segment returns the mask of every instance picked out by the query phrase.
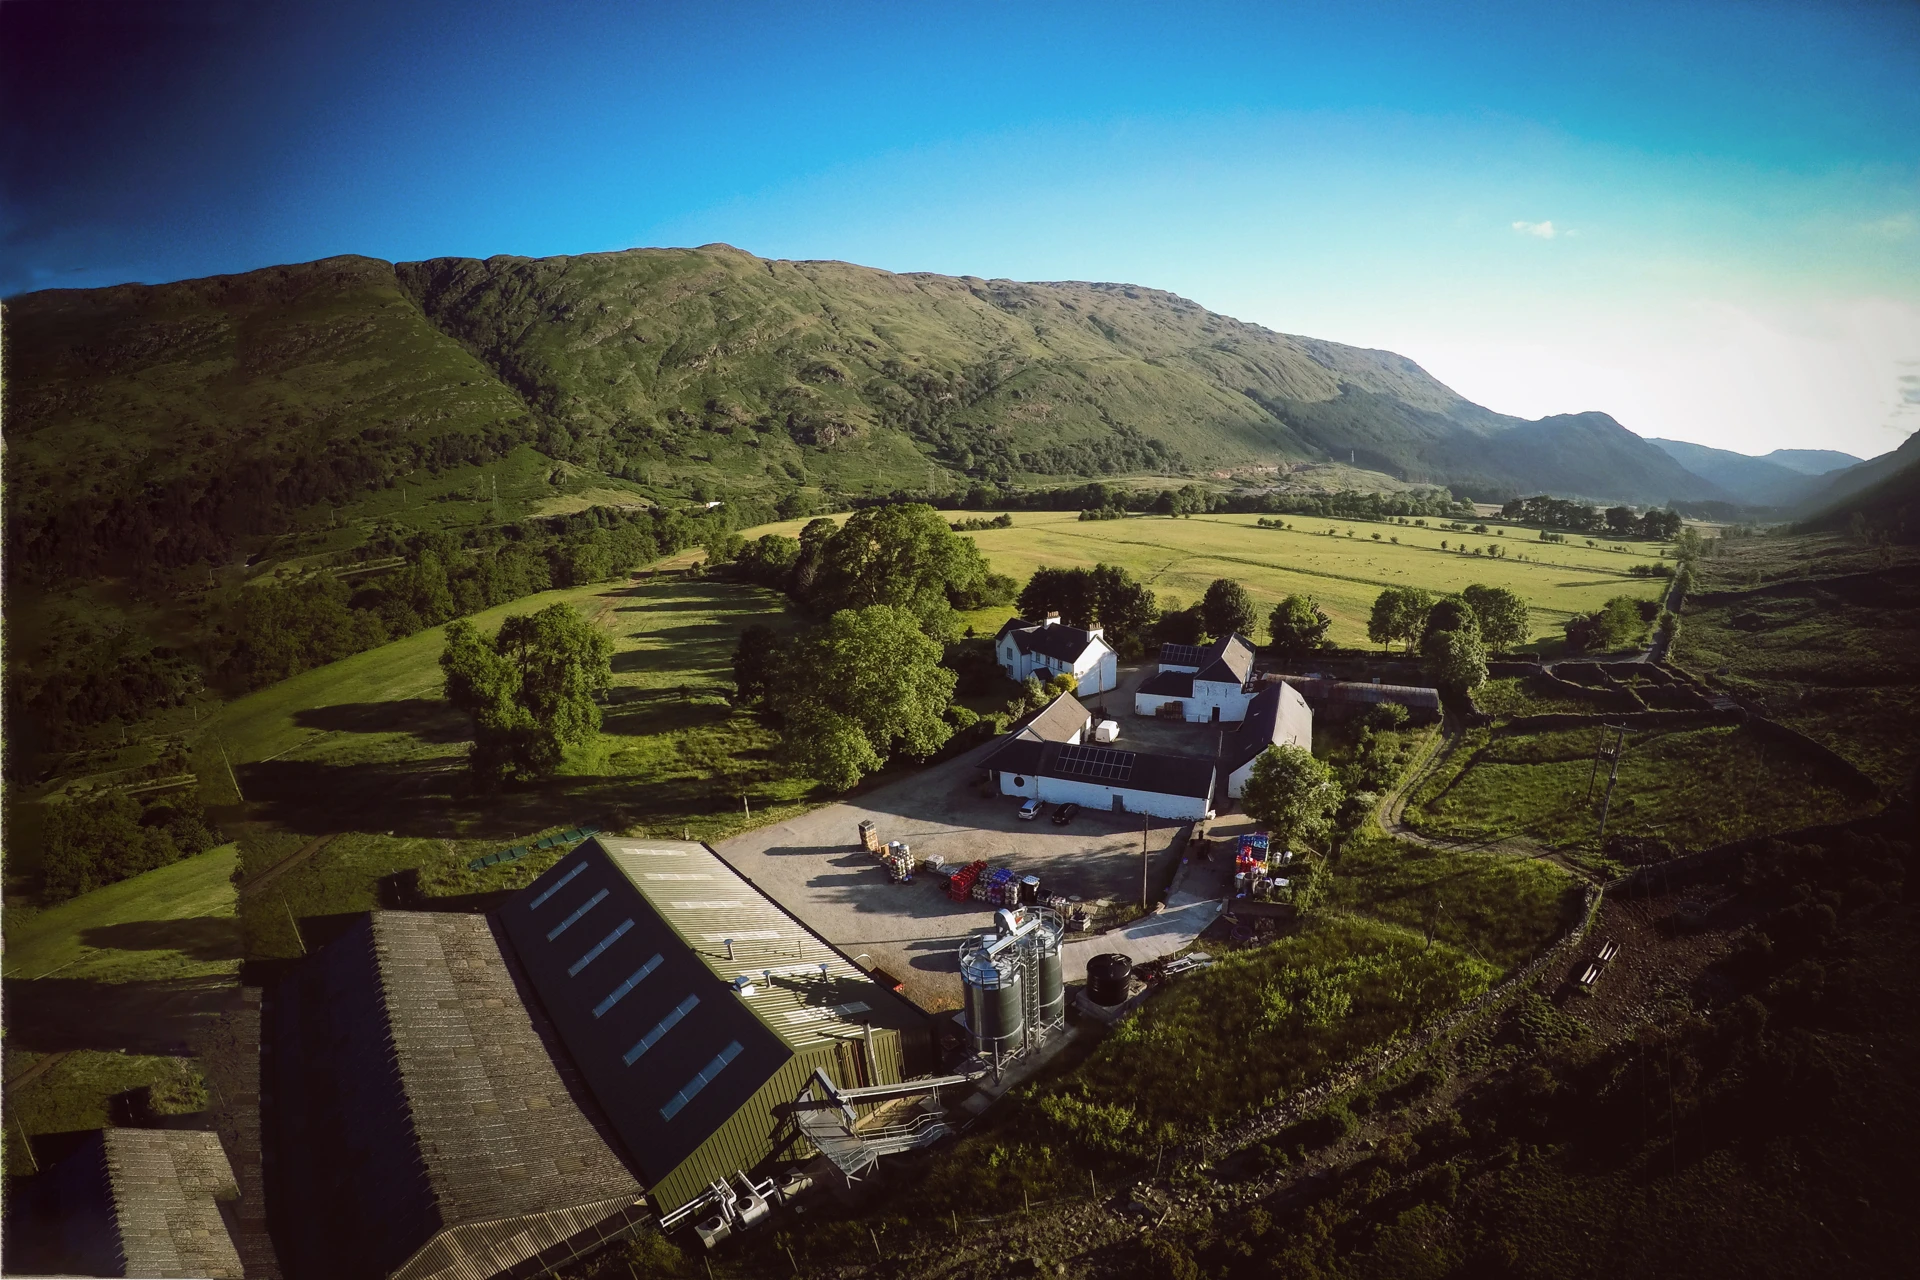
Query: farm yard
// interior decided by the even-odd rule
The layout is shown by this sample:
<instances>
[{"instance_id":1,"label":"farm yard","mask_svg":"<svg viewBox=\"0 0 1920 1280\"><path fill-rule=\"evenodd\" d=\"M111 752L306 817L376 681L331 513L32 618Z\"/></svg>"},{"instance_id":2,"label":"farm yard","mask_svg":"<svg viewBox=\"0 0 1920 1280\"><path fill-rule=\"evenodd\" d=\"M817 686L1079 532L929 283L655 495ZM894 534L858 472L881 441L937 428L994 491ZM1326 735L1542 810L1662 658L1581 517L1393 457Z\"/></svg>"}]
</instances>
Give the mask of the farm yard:
<instances>
[{"instance_id":1,"label":"farm yard","mask_svg":"<svg viewBox=\"0 0 1920 1280\"><path fill-rule=\"evenodd\" d=\"M1259 526L1255 515L1220 514L1081 522L1074 512L1012 512L1013 526L968 532L995 570L1023 582L1038 568L1089 568L1102 561L1125 568L1157 593L1162 604L1192 605L1215 578L1232 578L1245 586L1263 611L1290 593L1310 594L1334 621L1328 638L1336 645L1366 647L1367 619L1380 589L1417 586L1441 595L1476 583L1511 588L1529 603L1536 637L1553 637L1569 616L1596 609L1616 595L1655 599L1665 588L1662 579L1628 576L1629 567L1661 563L1659 543L1539 543L1531 530L1516 528L1476 535L1428 525L1286 516L1286 530ZM976 631L990 633L1012 612L1004 608L966 615ZM771 532L795 537L806 521L790 521L743 531L748 538ZM948 512L951 518L973 518L983 513ZM1488 546L1506 554L1489 557Z\"/></svg>"}]
</instances>

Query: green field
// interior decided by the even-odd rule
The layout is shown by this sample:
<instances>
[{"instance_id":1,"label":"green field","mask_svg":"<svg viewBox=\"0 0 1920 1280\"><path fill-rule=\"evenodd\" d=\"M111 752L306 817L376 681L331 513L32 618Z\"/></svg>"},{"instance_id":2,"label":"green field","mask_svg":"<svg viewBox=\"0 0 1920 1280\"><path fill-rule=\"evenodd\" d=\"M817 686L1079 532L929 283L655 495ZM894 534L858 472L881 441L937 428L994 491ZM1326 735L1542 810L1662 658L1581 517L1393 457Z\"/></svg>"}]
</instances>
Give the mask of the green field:
<instances>
[{"instance_id":1,"label":"green field","mask_svg":"<svg viewBox=\"0 0 1920 1280\"><path fill-rule=\"evenodd\" d=\"M995 570L1024 582L1037 567L1088 567L1101 562L1122 565L1157 592L1163 604L1188 605L1198 600L1212 580L1225 576L1241 582L1264 610L1292 592L1312 595L1335 622L1329 637L1338 645L1365 646L1367 618L1381 588L1407 585L1445 594L1475 583L1511 588L1529 602L1536 636L1551 636L1574 613L1594 610L1615 595L1655 598L1666 586L1662 580L1626 576L1630 566L1658 562L1659 543L1623 543L1624 549L1538 542L1530 531L1510 527L1501 535L1477 535L1407 524L1284 516L1291 529L1258 528L1254 515L1219 514L1178 519L1159 517L1081 522L1075 512L1017 512L1013 527L969 533ZM1464 537L1471 547L1501 546L1510 554L1497 558L1440 549L1441 541L1458 547ZM1001 608L968 616L976 630L994 630L1010 612ZM806 522L791 521L747 531L749 537L772 531L793 536ZM954 512L954 519L982 514Z\"/></svg>"},{"instance_id":2,"label":"green field","mask_svg":"<svg viewBox=\"0 0 1920 1280\"><path fill-rule=\"evenodd\" d=\"M9 907L6 915L4 975L11 980L52 976L106 982L161 980L236 973L242 951L232 878L238 856L235 845L227 845L36 912Z\"/></svg>"},{"instance_id":3,"label":"green field","mask_svg":"<svg viewBox=\"0 0 1920 1280\"><path fill-rule=\"evenodd\" d=\"M6 1096L5 1169L9 1175L33 1171L23 1136L69 1133L105 1127L109 1121L108 1104L115 1095L142 1087L149 1088L153 1110L162 1115L189 1114L207 1109L209 1098L201 1072L192 1059L98 1051L79 1051L66 1054L44 1074ZM13 1077L33 1066L43 1054L8 1054L8 1074Z\"/></svg>"},{"instance_id":4,"label":"green field","mask_svg":"<svg viewBox=\"0 0 1920 1280\"><path fill-rule=\"evenodd\" d=\"M1732 726L1629 733L1608 818L1608 837L1656 838L1689 852L1754 835L1845 819L1863 811L1823 765ZM1519 836L1554 848L1592 850L1600 801L1607 780L1604 765L1588 800L1587 794L1598 738L1593 730L1506 734L1477 729L1465 736L1448 762L1423 784L1406 811L1406 823L1429 836L1493 840Z\"/></svg>"}]
</instances>

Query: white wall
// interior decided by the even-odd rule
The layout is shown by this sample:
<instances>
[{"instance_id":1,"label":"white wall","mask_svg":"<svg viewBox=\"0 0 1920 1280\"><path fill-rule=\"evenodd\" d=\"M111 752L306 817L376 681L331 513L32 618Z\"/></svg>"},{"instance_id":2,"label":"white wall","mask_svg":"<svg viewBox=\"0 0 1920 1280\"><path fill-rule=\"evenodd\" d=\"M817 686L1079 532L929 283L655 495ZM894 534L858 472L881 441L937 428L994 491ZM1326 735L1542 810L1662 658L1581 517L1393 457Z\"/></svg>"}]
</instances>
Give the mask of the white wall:
<instances>
[{"instance_id":1,"label":"white wall","mask_svg":"<svg viewBox=\"0 0 1920 1280\"><path fill-rule=\"evenodd\" d=\"M1238 723L1244 720L1254 695L1244 692L1241 686L1208 682L1195 682L1193 696L1184 699L1160 695L1135 693L1135 714L1152 717L1165 702L1181 702L1185 721L1196 723L1213 722L1213 712L1216 707L1220 709L1219 723Z\"/></svg>"},{"instance_id":2,"label":"white wall","mask_svg":"<svg viewBox=\"0 0 1920 1280\"><path fill-rule=\"evenodd\" d=\"M1102 641L1095 640L1083 653L1074 671L1078 684L1077 693L1082 694L1102 693L1114 689L1117 684L1117 661L1115 652Z\"/></svg>"},{"instance_id":3,"label":"white wall","mask_svg":"<svg viewBox=\"0 0 1920 1280\"><path fill-rule=\"evenodd\" d=\"M1114 794L1121 795L1124 812L1173 819L1203 819L1207 811L1207 801L1198 797L1176 796L1085 780L1044 777L1039 779L1039 798L1050 803L1078 803L1085 809L1112 812Z\"/></svg>"}]
</instances>

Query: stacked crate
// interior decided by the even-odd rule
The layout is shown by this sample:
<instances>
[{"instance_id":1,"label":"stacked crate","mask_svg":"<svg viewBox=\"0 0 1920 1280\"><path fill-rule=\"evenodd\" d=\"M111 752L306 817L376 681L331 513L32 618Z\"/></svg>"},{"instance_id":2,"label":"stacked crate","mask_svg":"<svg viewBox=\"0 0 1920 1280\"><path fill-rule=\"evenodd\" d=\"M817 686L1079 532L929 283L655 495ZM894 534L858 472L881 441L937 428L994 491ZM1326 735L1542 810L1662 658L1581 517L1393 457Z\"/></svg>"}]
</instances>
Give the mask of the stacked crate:
<instances>
[{"instance_id":1,"label":"stacked crate","mask_svg":"<svg viewBox=\"0 0 1920 1280\"><path fill-rule=\"evenodd\" d=\"M948 894L952 900L962 902L969 900L972 895L972 890L981 874L986 870L987 865L983 860L972 862L956 871L949 881Z\"/></svg>"}]
</instances>

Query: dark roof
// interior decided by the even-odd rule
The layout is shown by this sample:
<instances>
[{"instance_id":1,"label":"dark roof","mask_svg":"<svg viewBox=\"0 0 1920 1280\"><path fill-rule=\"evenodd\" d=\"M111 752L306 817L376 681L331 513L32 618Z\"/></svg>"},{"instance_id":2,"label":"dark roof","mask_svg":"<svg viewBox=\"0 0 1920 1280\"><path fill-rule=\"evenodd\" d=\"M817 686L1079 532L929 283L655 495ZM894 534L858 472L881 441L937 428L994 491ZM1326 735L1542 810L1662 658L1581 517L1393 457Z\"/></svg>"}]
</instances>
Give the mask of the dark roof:
<instances>
[{"instance_id":1,"label":"dark roof","mask_svg":"<svg viewBox=\"0 0 1920 1280\"><path fill-rule=\"evenodd\" d=\"M1251 644L1237 634L1222 638L1209 647L1212 660L1204 664L1194 678L1198 681L1244 685L1251 676L1256 652Z\"/></svg>"},{"instance_id":2,"label":"dark roof","mask_svg":"<svg viewBox=\"0 0 1920 1280\"><path fill-rule=\"evenodd\" d=\"M1294 730L1302 727L1311 735L1311 711L1302 695L1290 685L1276 681L1267 685L1250 702L1246 718L1227 752L1225 764L1229 771L1239 768L1276 743L1289 740Z\"/></svg>"},{"instance_id":3,"label":"dark roof","mask_svg":"<svg viewBox=\"0 0 1920 1280\"><path fill-rule=\"evenodd\" d=\"M1233 634L1216 640L1204 647L1180 644L1163 644L1158 661L1163 665L1197 667L1193 679L1218 683L1244 684L1251 676L1255 658L1255 647L1243 637Z\"/></svg>"},{"instance_id":4,"label":"dark roof","mask_svg":"<svg viewBox=\"0 0 1920 1280\"><path fill-rule=\"evenodd\" d=\"M380 911L363 918L282 984L273 1017L276 1160L283 1252L302 1258L311 1274L485 1277L497 1273L601 1224L629 1216L642 1188L620 1157L610 1131L487 916Z\"/></svg>"},{"instance_id":5,"label":"dark roof","mask_svg":"<svg viewBox=\"0 0 1920 1280\"><path fill-rule=\"evenodd\" d=\"M1011 632L1019 650L1024 653L1037 653L1069 663L1074 663L1097 638L1084 629L1057 623L1050 625L1019 620L1012 620L1003 626L995 641Z\"/></svg>"},{"instance_id":6,"label":"dark roof","mask_svg":"<svg viewBox=\"0 0 1920 1280\"><path fill-rule=\"evenodd\" d=\"M1062 743L1013 740L989 758L985 766L1003 772L1097 783L1139 792L1207 798L1213 793L1214 761L1203 757L1168 756L1120 750L1103 746L1070 746Z\"/></svg>"},{"instance_id":7,"label":"dark roof","mask_svg":"<svg viewBox=\"0 0 1920 1280\"><path fill-rule=\"evenodd\" d=\"M1173 643L1162 644L1159 655L1159 663L1163 665L1186 666L1200 667L1205 656L1202 646Z\"/></svg>"},{"instance_id":8,"label":"dark roof","mask_svg":"<svg viewBox=\"0 0 1920 1280\"><path fill-rule=\"evenodd\" d=\"M1062 693L1013 732L1014 736L1043 741L1066 742L1075 734L1084 732L1092 721L1091 713L1071 693Z\"/></svg>"},{"instance_id":9,"label":"dark roof","mask_svg":"<svg viewBox=\"0 0 1920 1280\"><path fill-rule=\"evenodd\" d=\"M874 980L792 918L702 844L601 837L588 840L504 904L497 913L538 997L646 1183L653 1187L696 1151L800 1051L853 1034L863 1025L908 1028L917 1018ZM751 995L736 994L732 980L745 976L755 987Z\"/></svg>"},{"instance_id":10,"label":"dark roof","mask_svg":"<svg viewBox=\"0 0 1920 1280\"><path fill-rule=\"evenodd\" d=\"M1286 680L1300 690L1310 703L1323 702L1338 702L1370 704L1391 702L1422 709L1438 710L1440 706L1439 691L1434 687L1409 686L1367 681L1342 681L1320 676L1286 676Z\"/></svg>"},{"instance_id":11,"label":"dark roof","mask_svg":"<svg viewBox=\"0 0 1920 1280\"><path fill-rule=\"evenodd\" d=\"M240 1191L218 1136L211 1131L117 1128L93 1133L53 1168L26 1183L10 1205L6 1247L8 1273L148 1276L241 1277L244 1269L222 1213L221 1202L237 1200Z\"/></svg>"},{"instance_id":12,"label":"dark roof","mask_svg":"<svg viewBox=\"0 0 1920 1280\"><path fill-rule=\"evenodd\" d=\"M1137 686L1136 693L1173 698L1190 698L1193 693L1194 674L1178 672L1157 672L1150 675Z\"/></svg>"}]
</instances>

